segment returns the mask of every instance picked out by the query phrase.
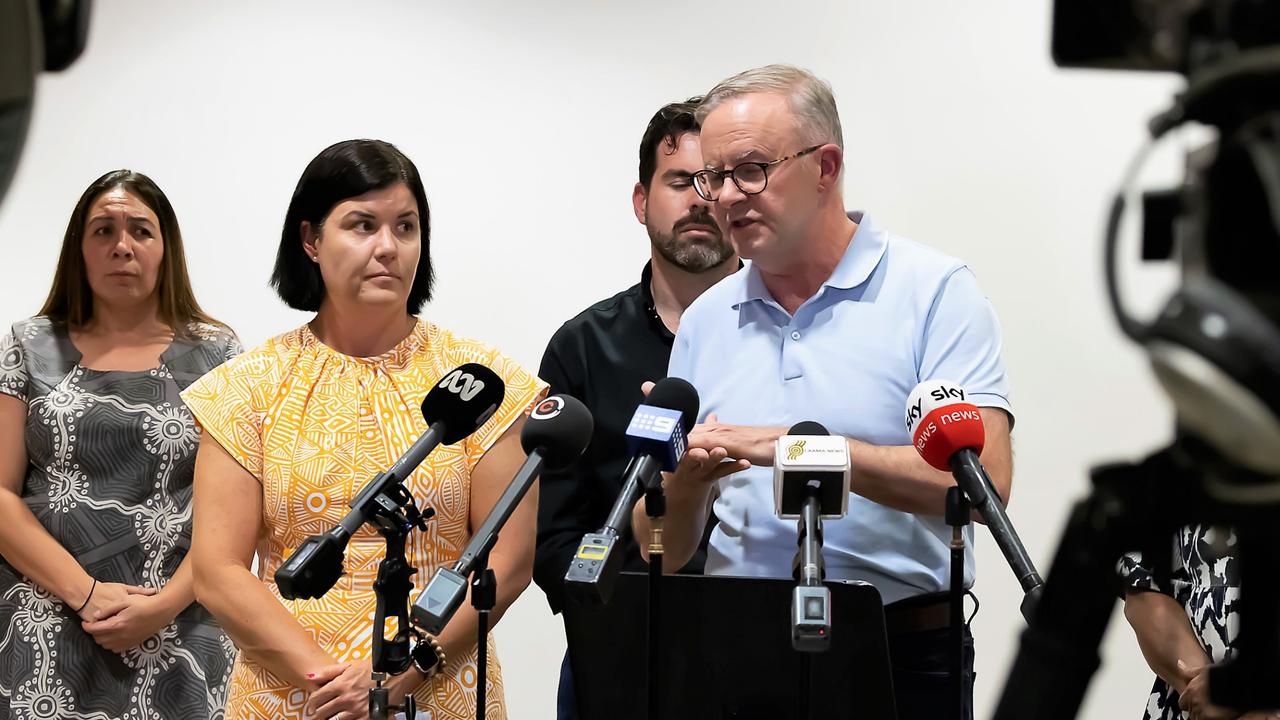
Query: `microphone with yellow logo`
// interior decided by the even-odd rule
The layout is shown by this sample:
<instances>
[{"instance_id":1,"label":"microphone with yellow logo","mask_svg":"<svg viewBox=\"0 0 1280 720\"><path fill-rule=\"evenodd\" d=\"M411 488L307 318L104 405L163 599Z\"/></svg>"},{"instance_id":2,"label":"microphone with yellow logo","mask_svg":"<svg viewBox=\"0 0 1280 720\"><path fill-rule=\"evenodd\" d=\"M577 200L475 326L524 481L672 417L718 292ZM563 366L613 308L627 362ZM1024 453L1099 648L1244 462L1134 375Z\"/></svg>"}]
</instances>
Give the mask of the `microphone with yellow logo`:
<instances>
[{"instance_id":1,"label":"microphone with yellow logo","mask_svg":"<svg viewBox=\"0 0 1280 720\"><path fill-rule=\"evenodd\" d=\"M850 468L847 442L844 437L831 435L821 424L809 420L797 424L776 442L774 474L775 511L781 519L801 519L807 498L817 498L819 515L824 518L839 518L846 514L849 494Z\"/></svg>"},{"instance_id":2,"label":"microphone with yellow logo","mask_svg":"<svg viewBox=\"0 0 1280 720\"><path fill-rule=\"evenodd\" d=\"M829 649L831 627L830 591L823 583L825 573L822 552L822 518L841 518L847 511L850 481L850 466L847 441L842 436L832 436L820 423L806 421L793 426L775 445L774 482L776 513L782 519L798 519L798 552L795 564L795 578L799 584L793 591L791 626L793 648L803 652L820 652Z\"/></svg>"}]
</instances>

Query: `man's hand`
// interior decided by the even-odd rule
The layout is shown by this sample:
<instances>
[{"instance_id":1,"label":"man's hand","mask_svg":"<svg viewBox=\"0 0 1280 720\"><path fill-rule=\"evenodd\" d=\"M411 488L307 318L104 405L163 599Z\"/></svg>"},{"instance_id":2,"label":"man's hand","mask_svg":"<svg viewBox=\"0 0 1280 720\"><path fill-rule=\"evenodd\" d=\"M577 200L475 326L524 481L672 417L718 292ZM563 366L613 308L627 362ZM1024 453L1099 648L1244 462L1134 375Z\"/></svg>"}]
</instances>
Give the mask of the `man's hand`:
<instances>
[{"instance_id":1,"label":"man's hand","mask_svg":"<svg viewBox=\"0 0 1280 720\"><path fill-rule=\"evenodd\" d=\"M705 422L695 426L689 436L688 441L690 452L696 449L707 451L724 450L727 457L746 462L751 465L768 467L773 465L777 439L787 433L787 428L734 425L719 422L714 414L709 414Z\"/></svg>"},{"instance_id":2,"label":"man's hand","mask_svg":"<svg viewBox=\"0 0 1280 720\"><path fill-rule=\"evenodd\" d=\"M83 629L92 636L95 642L109 651L120 653L137 646L173 621L176 614L160 596L130 592L112 604L101 607L94 612L93 619L82 623Z\"/></svg>"},{"instance_id":3,"label":"man's hand","mask_svg":"<svg viewBox=\"0 0 1280 720\"><path fill-rule=\"evenodd\" d=\"M664 478L674 475L680 476L677 482L684 479L695 481L712 482L732 473L747 469L751 465L772 466L776 439L786 433L786 428L741 426L720 423L714 413L710 413L704 423L696 424L688 436L688 450L675 473L664 474ZM646 381L642 385L642 393L647 398L655 383ZM739 461L722 466L722 462L728 458Z\"/></svg>"},{"instance_id":4,"label":"man's hand","mask_svg":"<svg viewBox=\"0 0 1280 720\"><path fill-rule=\"evenodd\" d=\"M745 459L730 459L731 453L727 448L715 446L693 447L691 443L673 472L662 473L662 484L667 500L664 539L665 558L663 564L664 572L674 572L687 563L696 550L709 514L709 500L716 482L728 475L748 469L751 464ZM639 544L642 556L648 561L646 536L650 529L649 519L643 512L644 504L638 502L632 509L632 531ZM647 382L642 385L642 391L647 397L655 383ZM708 423L716 423L714 413L708 417Z\"/></svg>"},{"instance_id":5,"label":"man's hand","mask_svg":"<svg viewBox=\"0 0 1280 720\"><path fill-rule=\"evenodd\" d=\"M1193 720L1235 720L1240 716L1239 712L1213 705L1209 700L1209 680L1208 665L1193 667L1182 660L1177 661L1178 670L1187 681L1185 689L1180 695L1179 705L1182 710L1188 712Z\"/></svg>"},{"instance_id":6,"label":"man's hand","mask_svg":"<svg viewBox=\"0 0 1280 720\"><path fill-rule=\"evenodd\" d=\"M751 465L746 459L728 460L729 453L725 447L695 448L691 446L681 459L674 472L663 474L663 486L667 491L696 490L713 483L728 475L748 469ZM708 419L713 420L713 414Z\"/></svg>"}]
</instances>

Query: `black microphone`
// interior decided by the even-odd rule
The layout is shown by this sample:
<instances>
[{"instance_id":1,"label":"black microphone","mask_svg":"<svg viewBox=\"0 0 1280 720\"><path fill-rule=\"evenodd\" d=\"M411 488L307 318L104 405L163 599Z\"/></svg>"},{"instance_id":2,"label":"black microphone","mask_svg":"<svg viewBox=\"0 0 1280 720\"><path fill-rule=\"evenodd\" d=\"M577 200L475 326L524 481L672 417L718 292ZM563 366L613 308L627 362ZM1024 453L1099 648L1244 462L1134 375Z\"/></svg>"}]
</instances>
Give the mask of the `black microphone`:
<instances>
[{"instance_id":1,"label":"black microphone","mask_svg":"<svg viewBox=\"0 0 1280 720\"><path fill-rule=\"evenodd\" d=\"M700 405L697 393L693 386L681 378L670 377L659 381L636 411L627 430L628 449L633 458L624 472L623 486L602 528L598 532L585 534L565 576L566 590L573 597L604 603L611 597L613 585L623 564L621 551L615 552L616 541L630 526L631 512L642 491L660 478L660 471L673 471L687 448L687 437L696 422Z\"/></svg>"},{"instance_id":2,"label":"black microphone","mask_svg":"<svg viewBox=\"0 0 1280 720\"><path fill-rule=\"evenodd\" d=\"M428 507L417 521L406 518L399 510L414 501L402 483L436 446L442 444L451 445L472 434L494 414L505 398L505 384L495 372L480 364L466 363L446 374L428 393L422 403L422 412L429 428L392 466L369 481L349 504L351 509L338 525L323 534L308 537L275 572L275 580L282 596L287 599L322 597L336 582L343 572L345 548L351 536L367 522L387 523L391 526L400 525L406 532L414 526L420 526L435 512Z\"/></svg>"},{"instance_id":3,"label":"black microphone","mask_svg":"<svg viewBox=\"0 0 1280 720\"><path fill-rule=\"evenodd\" d=\"M581 402L569 395L554 395L543 400L530 415L521 432L521 444L528 457L451 568L440 568L416 600L411 610L413 623L434 635L439 634L452 617L466 595L467 579L478 566L487 564L487 559L482 562L498 539L498 534L544 467L559 470L575 462L589 443L593 429L593 417Z\"/></svg>"}]
</instances>

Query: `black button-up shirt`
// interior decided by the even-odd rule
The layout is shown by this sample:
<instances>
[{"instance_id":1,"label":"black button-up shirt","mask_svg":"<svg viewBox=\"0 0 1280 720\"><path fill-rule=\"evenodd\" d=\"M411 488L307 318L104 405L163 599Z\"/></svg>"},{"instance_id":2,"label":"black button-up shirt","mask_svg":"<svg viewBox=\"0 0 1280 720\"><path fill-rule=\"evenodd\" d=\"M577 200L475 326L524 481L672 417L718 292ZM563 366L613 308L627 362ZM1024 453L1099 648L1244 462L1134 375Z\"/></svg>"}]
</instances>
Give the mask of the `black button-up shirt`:
<instances>
[{"instance_id":1,"label":"black button-up shirt","mask_svg":"<svg viewBox=\"0 0 1280 720\"><path fill-rule=\"evenodd\" d=\"M567 393L582 401L593 413L595 424L592 441L579 461L564 471L544 472L541 477L534 581L544 590L553 612L560 612L564 602L564 576L584 534L600 530L621 490L622 477L628 463L625 433L636 407L644 401L641 383L665 378L674 337L657 314L651 288L652 268L646 264L639 284L594 305L564 324L551 338L542 360L538 375L550 384L550 393ZM623 570L646 569L630 531L622 535ZM701 573L705 562L706 533L698 550L681 572Z\"/></svg>"}]
</instances>

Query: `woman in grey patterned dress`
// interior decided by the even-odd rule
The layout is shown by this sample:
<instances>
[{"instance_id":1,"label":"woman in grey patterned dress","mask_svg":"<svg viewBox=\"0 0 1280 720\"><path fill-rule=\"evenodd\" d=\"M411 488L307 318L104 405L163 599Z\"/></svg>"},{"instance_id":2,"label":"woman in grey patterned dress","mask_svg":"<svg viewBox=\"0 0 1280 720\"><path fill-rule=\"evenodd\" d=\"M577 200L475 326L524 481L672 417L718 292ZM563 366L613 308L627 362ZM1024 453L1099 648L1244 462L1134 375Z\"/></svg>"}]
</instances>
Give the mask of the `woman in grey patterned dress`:
<instances>
[{"instance_id":1,"label":"woman in grey patterned dress","mask_svg":"<svg viewBox=\"0 0 1280 720\"><path fill-rule=\"evenodd\" d=\"M147 176L117 170L98 179L84 192L68 224L53 286L39 316L15 324L0 343L0 631L0 718L151 719L221 717L234 648L206 610L194 602L192 572L184 559L190 542L192 474L199 433L178 392L240 350L235 335L206 316L192 297L177 222L168 200Z\"/></svg>"}]
</instances>

